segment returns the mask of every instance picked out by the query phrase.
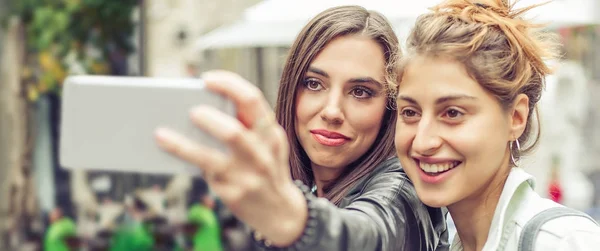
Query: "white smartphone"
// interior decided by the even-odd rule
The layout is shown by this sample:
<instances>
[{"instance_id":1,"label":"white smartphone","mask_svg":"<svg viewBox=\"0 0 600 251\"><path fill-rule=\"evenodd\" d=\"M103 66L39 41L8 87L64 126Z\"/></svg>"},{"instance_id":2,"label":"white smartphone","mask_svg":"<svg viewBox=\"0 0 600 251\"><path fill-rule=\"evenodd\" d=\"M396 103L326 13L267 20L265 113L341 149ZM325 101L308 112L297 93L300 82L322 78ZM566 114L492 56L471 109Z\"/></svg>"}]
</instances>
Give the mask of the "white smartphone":
<instances>
[{"instance_id":1,"label":"white smartphone","mask_svg":"<svg viewBox=\"0 0 600 251\"><path fill-rule=\"evenodd\" d=\"M235 107L231 101L206 89L202 79L183 78L118 77L114 76L70 76L64 82L62 95L59 158L60 164L63 168L159 174L184 174L197 176L201 174L200 169L163 151L157 144L154 137L154 130L159 127L171 128L201 144L224 150L223 144L194 126L189 115L191 108L200 104L213 106L229 115L235 115Z\"/></svg>"}]
</instances>

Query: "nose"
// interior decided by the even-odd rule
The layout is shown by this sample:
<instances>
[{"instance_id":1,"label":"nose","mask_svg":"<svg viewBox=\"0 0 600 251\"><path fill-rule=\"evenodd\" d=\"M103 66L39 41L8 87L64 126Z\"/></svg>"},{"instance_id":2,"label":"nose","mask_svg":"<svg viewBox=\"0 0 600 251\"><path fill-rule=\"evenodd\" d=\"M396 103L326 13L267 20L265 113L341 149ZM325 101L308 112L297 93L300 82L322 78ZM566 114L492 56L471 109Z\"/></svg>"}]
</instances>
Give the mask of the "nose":
<instances>
[{"instance_id":1,"label":"nose","mask_svg":"<svg viewBox=\"0 0 600 251\"><path fill-rule=\"evenodd\" d=\"M416 153L423 156L430 156L435 154L439 150L443 143L443 141L438 132L439 132L437 124L432 119L428 119L422 118L419 122L418 128L414 139L412 145L412 150Z\"/></svg>"},{"instance_id":2,"label":"nose","mask_svg":"<svg viewBox=\"0 0 600 251\"><path fill-rule=\"evenodd\" d=\"M323 121L332 124L342 124L344 121L343 97L341 89L340 90L332 89L327 96L327 100L323 109L320 114Z\"/></svg>"}]
</instances>

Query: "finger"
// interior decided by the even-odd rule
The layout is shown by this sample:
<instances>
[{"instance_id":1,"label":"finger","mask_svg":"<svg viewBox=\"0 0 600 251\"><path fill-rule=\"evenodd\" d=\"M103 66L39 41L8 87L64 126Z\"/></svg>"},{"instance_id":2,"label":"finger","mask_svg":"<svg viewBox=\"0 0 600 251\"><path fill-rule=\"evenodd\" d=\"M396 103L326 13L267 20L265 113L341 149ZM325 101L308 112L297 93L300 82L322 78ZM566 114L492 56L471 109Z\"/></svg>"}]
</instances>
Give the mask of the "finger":
<instances>
[{"instance_id":1,"label":"finger","mask_svg":"<svg viewBox=\"0 0 600 251\"><path fill-rule=\"evenodd\" d=\"M200 145L183 136L176 132L166 128L160 128L155 131L155 138L158 144L163 150L188 162L200 168L205 173L222 173L226 172L226 168L227 158L224 154L217 150Z\"/></svg>"},{"instance_id":2,"label":"finger","mask_svg":"<svg viewBox=\"0 0 600 251\"><path fill-rule=\"evenodd\" d=\"M249 82L240 76L234 73L225 71L210 71L203 74L202 77L208 89L226 97L234 102L238 112L238 117L243 124L248 128L252 127L256 120L265 116L272 112L270 107L259 88Z\"/></svg>"},{"instance_id":3,"label":"finger","mask_svg":"<svg viewBox=\"0 0 600 251\"><path fill-rule=\"evenodd\" d=\"M217 192L222 200L230 210L239 212L239 209L244 206L245 202L254 201L257 196L261 197L261 194L272 192L274 188L278 183L271 183L272 179L265 176L252 170L247 169L243 169L238 172L232 172L227 183L218 183L219 187L215 187L215 192Z\"/></svg>"},{"instance_id":4,"label":"finger","mask_svg":"<svg viewBox=\"0 0 600 251\"><path fill-rule=\"evenodd\" d=\"M287 179L291 178L291 172L289 166L289 154L290 150L289 141L285 131L280 125L276 125L274 130L273 137L274 142L273 146L276 150L275 151L278 157L279 165L278 174L282 176L279 176Z\"/></svg>"},{"instance_id":5,"label":"finger","mask_svg":"<svg viewBox=\"0 0 600 251\"><path fill-rule=\"evenodd\" d=\"M247 129L236 119L212 107L206 106L199 106L191 110L191 119L196 126L223 143L235 154L241 158L260 167L264 166L268 164L268 156L271 152L264 146L267 141L258 137L259 136Z\"/></svg>"}]
</instances>

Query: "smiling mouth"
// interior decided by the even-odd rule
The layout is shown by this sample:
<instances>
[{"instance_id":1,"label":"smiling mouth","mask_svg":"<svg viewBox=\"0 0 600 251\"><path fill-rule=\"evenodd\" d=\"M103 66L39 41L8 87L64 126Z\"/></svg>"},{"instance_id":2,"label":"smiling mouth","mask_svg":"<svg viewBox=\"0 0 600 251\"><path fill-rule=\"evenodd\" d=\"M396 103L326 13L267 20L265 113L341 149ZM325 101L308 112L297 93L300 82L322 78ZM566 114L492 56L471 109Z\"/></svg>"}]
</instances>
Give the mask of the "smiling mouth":
<instances>
[{"instance_id":1,"label":"smiling mouth","mask_svg":"<svg viewBox=\"0 0 600 251\"><path fill-rule=\"evenodd\" d=\"M434 163L432 164L423 162L417 159L415 159L419 168L428 175L432 176L436 176L444 173L449 171L453 169L462 163L463 162L457 161L452 161L440 163Z\"/></svg>"}]
</instances>

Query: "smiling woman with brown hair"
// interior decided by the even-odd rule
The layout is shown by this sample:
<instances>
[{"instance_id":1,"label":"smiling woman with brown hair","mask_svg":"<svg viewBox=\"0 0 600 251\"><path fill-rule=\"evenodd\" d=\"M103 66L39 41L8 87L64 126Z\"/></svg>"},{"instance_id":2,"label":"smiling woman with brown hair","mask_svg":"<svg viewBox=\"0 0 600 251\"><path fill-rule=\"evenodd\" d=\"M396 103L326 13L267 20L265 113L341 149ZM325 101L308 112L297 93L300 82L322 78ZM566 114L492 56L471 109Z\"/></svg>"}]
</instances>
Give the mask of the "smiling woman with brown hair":
<instances>
[{"instance_id":1,"label":"smiling woman with brown hair","mask_svg":"<svg viewBox=\"0 0 600 251\"><path fill-rule=\"evenodd\" d=\"M399 43L388 21L381 14L356 6L344 6L326 10L311 20L301 32L292 46L281 80L275 117L257 88L235 74L227 72L210 72L202 75L208 87L235 101L238 111L238 119L226 116L204 106L192 112L192 120L202 129L222 140L230 147L229 155L198 145L168 130L158 130L159 145L176 155L199 166L206 172L209 185L234 214L257 231L256 238L268 248L285 247L296 250L448 250L445 220L441 209L427 207L418 200L413 186L394 155L394 126L397 116L395 106L397 58L399 54ZM298 187L293 184L293 179L300 181Z\"/></svg>"}]
</instances>

